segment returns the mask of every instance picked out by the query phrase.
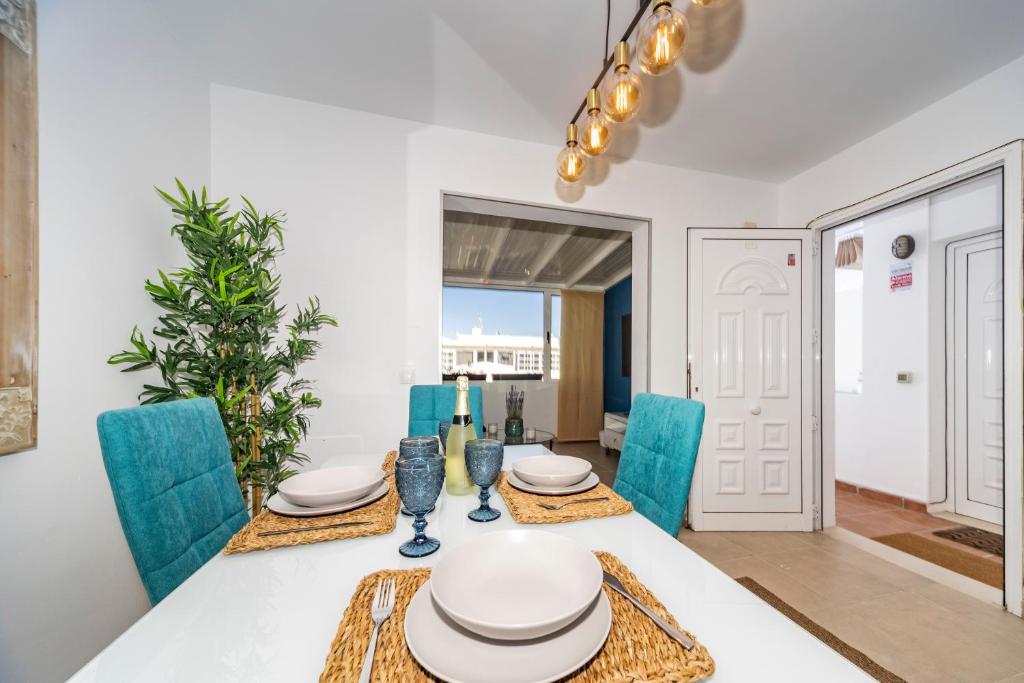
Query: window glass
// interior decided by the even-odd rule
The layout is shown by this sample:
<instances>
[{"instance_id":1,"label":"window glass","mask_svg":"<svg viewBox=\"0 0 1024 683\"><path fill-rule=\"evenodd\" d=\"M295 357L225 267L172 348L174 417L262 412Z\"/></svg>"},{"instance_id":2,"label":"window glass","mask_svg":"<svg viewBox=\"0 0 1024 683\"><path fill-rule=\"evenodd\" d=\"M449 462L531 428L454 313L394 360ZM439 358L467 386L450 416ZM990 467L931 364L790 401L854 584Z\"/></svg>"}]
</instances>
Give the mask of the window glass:
<instances>
[{"instance_id":1,"label":"window glass","mask_svg":"<svg viewBox=\"0 0 1024 683\"><path fill-rule=\"evenodd\" d=\"M538 375L543 374L544 310L544 292L458 287L444 287L442 297L442 333L441 348L442 370L446 377L464 372L472 377Z\"/></svg>"}]
</instances>

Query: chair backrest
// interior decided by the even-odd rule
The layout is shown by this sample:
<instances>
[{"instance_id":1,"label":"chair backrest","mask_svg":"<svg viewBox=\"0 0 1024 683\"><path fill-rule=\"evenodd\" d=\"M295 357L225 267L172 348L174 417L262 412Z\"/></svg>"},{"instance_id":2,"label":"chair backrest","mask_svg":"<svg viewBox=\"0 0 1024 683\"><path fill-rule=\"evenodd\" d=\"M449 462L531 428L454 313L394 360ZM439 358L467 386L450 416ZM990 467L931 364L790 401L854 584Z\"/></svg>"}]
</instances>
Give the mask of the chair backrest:
<instances>
[{"instance_id":1,"label":"chair backrest","mask_svg":"<svg viewBox=\"0 0 1024 683\"><path fill-rule=\"evenodd\" d=\"M224 547L227 542L249 519L237 481L223 425L215 402L210 398L184 400L104 412L96 420L105 466L122 526L141 578L152 603L157 603Z\"/></svg>"},{"instance_id":2,"label":"chair backrest","mask_svg":"<svg viewBox=\"0 0 1024 683\"><path fill-rule=\"evenodd\" d=\"M453 383L443 385L416 385L410 386L408 436L428 436L437 434L439 421L451 419L455 409L456 389ZM478 385L471 385L469 391L470 412L478 437L484 433L482 391Z\"/></svg>"},{"instance_id":3,"label":"chair backrest","mask_svg":"<svg viewBox=\"0 0 1024 683\"><path fill-rule=\"evenodd\" d=\"M672 535L677 535L682 523L701 437L705 410L703 402L645 393L636 396L629 414L626 433L613 490L632 502L635 510Z\"/></svg>"}]
</instances>

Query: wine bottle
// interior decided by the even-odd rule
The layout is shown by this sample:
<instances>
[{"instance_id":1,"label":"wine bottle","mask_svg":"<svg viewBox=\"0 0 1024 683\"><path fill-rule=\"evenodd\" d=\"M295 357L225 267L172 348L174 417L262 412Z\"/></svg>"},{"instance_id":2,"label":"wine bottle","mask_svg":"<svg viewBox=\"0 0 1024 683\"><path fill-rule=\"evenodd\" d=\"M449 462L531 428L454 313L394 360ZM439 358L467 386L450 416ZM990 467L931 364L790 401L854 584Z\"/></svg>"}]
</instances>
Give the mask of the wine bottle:
<instances>
[{"instance_id":1,"label":"wine bottle","mask_svg":"<svg viewBox=\"0 0 1024 683\"><path fill-rule=\"evenodd\" d=\"M456 381L456 403L451 425L444 448L446 463L446 492L451 495L467 495L473 493L473 487L468 474L465 462L465 443L470 440L475 440L477 436L472 420L469 404L469 378L461 374Z\"/></svg>"}]
</instances>

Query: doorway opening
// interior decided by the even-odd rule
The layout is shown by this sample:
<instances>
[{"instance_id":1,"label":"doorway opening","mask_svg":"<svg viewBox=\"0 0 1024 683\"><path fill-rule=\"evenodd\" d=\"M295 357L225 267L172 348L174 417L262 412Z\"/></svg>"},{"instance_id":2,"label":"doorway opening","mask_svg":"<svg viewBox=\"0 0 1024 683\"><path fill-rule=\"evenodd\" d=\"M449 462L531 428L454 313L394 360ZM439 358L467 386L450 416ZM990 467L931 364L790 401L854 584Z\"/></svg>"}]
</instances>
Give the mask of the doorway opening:
<instances>
[{"instance_id":1,"label":"doorway opening","mask_svg":"<svg viewBox=\"0 0 1024 683\"><path fill-rule=\"evenodd\" d=\"M834 464L834 522L839 529L927 563L926 572L968 586L973 593L1001 603L1004 583L1004 399L1003 171L998 168L821 231L821 394L822 404L821 447L825 462Z\"/></svg>"},{"instance_id":2,"label":"doorway opening","mask_svg":"<svg viewBox=\"0 0 1024 683\"><path fill-rule=\"evenodd\" d=\"M484 429L514 443L540 443L556 451L590 459L595 472L610 484L617 468L617 435L623 435L633 394L647 390L647 322L649 222L643 220L447 194L443 197L440 349L442 382L465 373L483 392ZM506 432L507 397L512 389L522 393L523 435Z\"/></svg>"}]
</instances>

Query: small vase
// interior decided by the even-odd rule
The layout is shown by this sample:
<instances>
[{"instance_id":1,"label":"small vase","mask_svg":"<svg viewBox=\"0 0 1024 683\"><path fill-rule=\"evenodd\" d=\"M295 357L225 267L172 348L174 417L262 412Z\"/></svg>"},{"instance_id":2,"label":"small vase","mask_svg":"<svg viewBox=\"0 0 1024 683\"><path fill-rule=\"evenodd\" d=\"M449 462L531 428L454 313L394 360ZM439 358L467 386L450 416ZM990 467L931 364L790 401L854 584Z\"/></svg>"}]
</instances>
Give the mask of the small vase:
<instances>
[{"instance_id":1,"label":"small vase","mask_svg":"<svg viewBox=\"0 0 1024 683\"><path fill-rule=\"evenodd\" d=\"M508 417L505 421L505 433L507 437L517 438L522 436L524 432L524 424L522 418Z\"/></svg>"}]
</instances>

